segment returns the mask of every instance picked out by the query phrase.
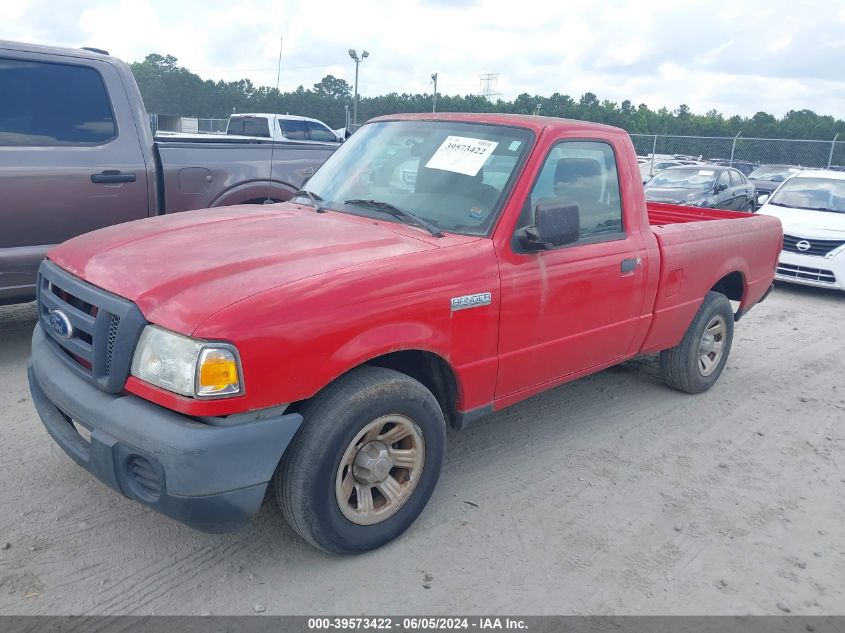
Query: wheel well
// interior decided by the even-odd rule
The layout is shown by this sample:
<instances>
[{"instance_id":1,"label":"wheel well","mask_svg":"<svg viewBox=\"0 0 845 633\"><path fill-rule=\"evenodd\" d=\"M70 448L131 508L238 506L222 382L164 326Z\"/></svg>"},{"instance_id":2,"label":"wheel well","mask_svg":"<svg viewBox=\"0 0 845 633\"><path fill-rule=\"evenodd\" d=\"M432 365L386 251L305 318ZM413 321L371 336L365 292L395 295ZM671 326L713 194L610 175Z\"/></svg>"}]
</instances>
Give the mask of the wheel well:
<instances>
[{"instance_id":1,"label":"wheel well","mask_svg":"<svg viewBox=\"0 0 845 633\"><path fill-rule=\"evenodd\" d=\"M431 391L440 405L446 420L450 425L454 425L457 415L457 381L451 368L444 359L436 354L420 350L405 350L389 353L372 359L362 364L392 369L409 376L419 381ZM286 412L297 412L307 400L292 403L287 407Z\"/></svg>"},{"instance_id":2,"label":"wheel well","mask_svg":"<svg viewBox=\"0 0 845 633\"><path fill-rule=\"evenodd\" d=\"M420 350L404 350L383 355L370 360L365 364L391 369L407 375L419 381L429 389L438 401L448 423L453 425L456 418L457 406L457 381L449 364L441 357L436 354Z\"/></svg>"},{"instance_id":3,"label":"wheel well","mask_svg":"<svg viewBox=\"0 0 845 633\"><path fill-rule=\"evenodd\" d=\"M724 295L730 300L741 301L744 293L744 280L742 275L739 271L735 271L723 277L711 288L711 291L718 292Z\"/></svg>"}]
</instances>

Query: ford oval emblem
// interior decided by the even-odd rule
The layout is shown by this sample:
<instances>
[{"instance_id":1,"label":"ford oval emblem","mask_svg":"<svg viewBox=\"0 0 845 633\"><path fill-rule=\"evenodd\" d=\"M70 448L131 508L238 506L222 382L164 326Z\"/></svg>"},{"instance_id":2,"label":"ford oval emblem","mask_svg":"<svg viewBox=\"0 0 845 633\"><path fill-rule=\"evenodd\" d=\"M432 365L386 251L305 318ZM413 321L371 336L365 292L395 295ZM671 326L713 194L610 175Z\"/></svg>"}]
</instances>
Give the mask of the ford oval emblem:
<instances>
[{"instance_id":1,"label":"ford oval emblem","mask_svg":"<svg viewBox=\"0 0 845 633\"><path fill-rule=\"evenodd\" d=\"M808 250L811 248L811 244L808 241L804 240L800 240L796 245L797 249L803 252Z\"/></svg>"},{"instance_id":2,"label":"ford oval emblem","mask_svg":"<svg viewBox=\"0 0 845 633\"><path fill-rule=\"evenodd\" d=\"M49 313L50 321L50 326L57 336L63 339L71 339L74 333L74 328L67 315L62 310L53 310Z\"/></svg>"}]
</instances>

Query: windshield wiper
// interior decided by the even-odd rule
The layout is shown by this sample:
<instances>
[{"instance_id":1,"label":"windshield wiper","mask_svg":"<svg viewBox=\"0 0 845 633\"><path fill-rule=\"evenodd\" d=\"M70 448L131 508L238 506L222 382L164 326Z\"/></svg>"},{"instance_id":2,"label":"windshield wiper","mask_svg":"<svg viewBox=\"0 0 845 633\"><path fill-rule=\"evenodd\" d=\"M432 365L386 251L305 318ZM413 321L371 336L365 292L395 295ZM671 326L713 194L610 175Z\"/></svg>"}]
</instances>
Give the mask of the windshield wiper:
<instances>
[{"instance_id":1,"label":"windshield wiper","mask_svg":"<svg viewBox=\"0 0 845 633\"><path fill-rule=\"evenodd\" d=\"M327 210L323 208L320 203L323 199L318 195L306 189L302 189L295 192L292 198L296 198L298 196L304 196L308 197L310 201L316 212L321 213L325 213Z\"/></svg>"},{"instance_id":2,"label":"windshield wiper","mask_svg":"<svg viewBox=\"0 0 845 633\"><path fill-rule=\"evenodd\" d=\"M343 203L351 205L373 208L390 214L395 217L409 221L422 227L429 231L434 237L444 237L444 233L437 227L420 217L407 210L397 207L390 203L372 199L347 199Z\"/></svg>"}]
</instances>

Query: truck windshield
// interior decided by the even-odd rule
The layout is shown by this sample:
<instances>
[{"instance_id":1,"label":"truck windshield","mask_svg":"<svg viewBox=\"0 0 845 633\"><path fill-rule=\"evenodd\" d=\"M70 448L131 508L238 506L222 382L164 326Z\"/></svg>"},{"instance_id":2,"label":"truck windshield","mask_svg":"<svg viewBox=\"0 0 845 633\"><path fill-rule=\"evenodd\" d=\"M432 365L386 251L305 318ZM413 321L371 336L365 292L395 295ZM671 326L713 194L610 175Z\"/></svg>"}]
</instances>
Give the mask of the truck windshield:
<instances>
[{"instance_id":1,"label":"truck windshield","mask_svg":"<svg viewBox=\"0 0 845 633\"><path fill-rule=\"evenodd\" d=\"M473 235L486 235L496 219L533 137L529 130L511 127L447 121L392 121L366 124L336 151L308 182L307 188L323 200L322 207L342 212L400 221L395 216L373 204L362 205L354 202L362 200L383 202L407 211L444 231Z\"/></svg>"},{"instance_id":2,"label":"truck windshield","mask_svg":"<svg viewBox=\"0 0 845 633\"><path fill-rule=\"evenodd\" d=\"M796 177L791 179L783 184L772 197L769 203L773 205L802 209L841 213L845 213L845 179L809 178Z\"/></svg>"},{"instance_id":3,"label":"truck windshield","mask_svg":"<svg viewBox=\"0 0 845 633\"><path fill-rule=\"evenodd\" d=\"M702 190L712 188L715 180L715 170L711 169L703 169L697 168L669 169L662 171L649 181L645 188L669 188Z\"/></svg>"}]
</instances>

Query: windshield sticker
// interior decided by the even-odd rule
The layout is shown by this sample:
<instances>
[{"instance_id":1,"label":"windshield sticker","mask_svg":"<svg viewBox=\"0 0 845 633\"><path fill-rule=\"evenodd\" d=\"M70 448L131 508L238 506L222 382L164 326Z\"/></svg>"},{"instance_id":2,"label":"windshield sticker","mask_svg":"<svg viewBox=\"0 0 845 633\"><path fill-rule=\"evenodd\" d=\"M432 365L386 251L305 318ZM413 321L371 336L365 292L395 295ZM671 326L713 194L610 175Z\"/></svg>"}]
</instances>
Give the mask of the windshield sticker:
<instances>
[{"instance_id":1,"label":"windshield sticker","mask_svg":"<svg viewBox=\"0 0 845 633\"><path fill-rule=\"evenodd\" d=\"M517 140L513 140L507 149L512 152L518 150L521 145L521 141Z\"/></svg>"},{"instance_id":2,"label":"windshield sticker","mask_svg":"<svg viewBox=\"0 0 845 633\"><path fill-rule=\"evenodd\" d=\"M708 176L714 175L714 171L712 170L699 170L697 175Z\"/></svg>"},{"instance_id":3,"label":"windshield sticker","mask_svg":"<svg viewBox=\"0 0 845 633\"><path fill-rule=\"evenodd\" d=\"M474 219L482 219L483 217L483 211L481 207L472 207L471 206L469 215Z\"/></svg>"},{"instance_id":4,"label":"windshield sticker","mask_svg":"<svg viewBox=\"0 0 845 633\"><path fill-rule=\"evenodd\" d=\"M497 142L458 136L448 136L426 164L426 168L435 169L463 174L469 176L476 176L481 168L498 145Z\"/></svg>"}]
</instances>

